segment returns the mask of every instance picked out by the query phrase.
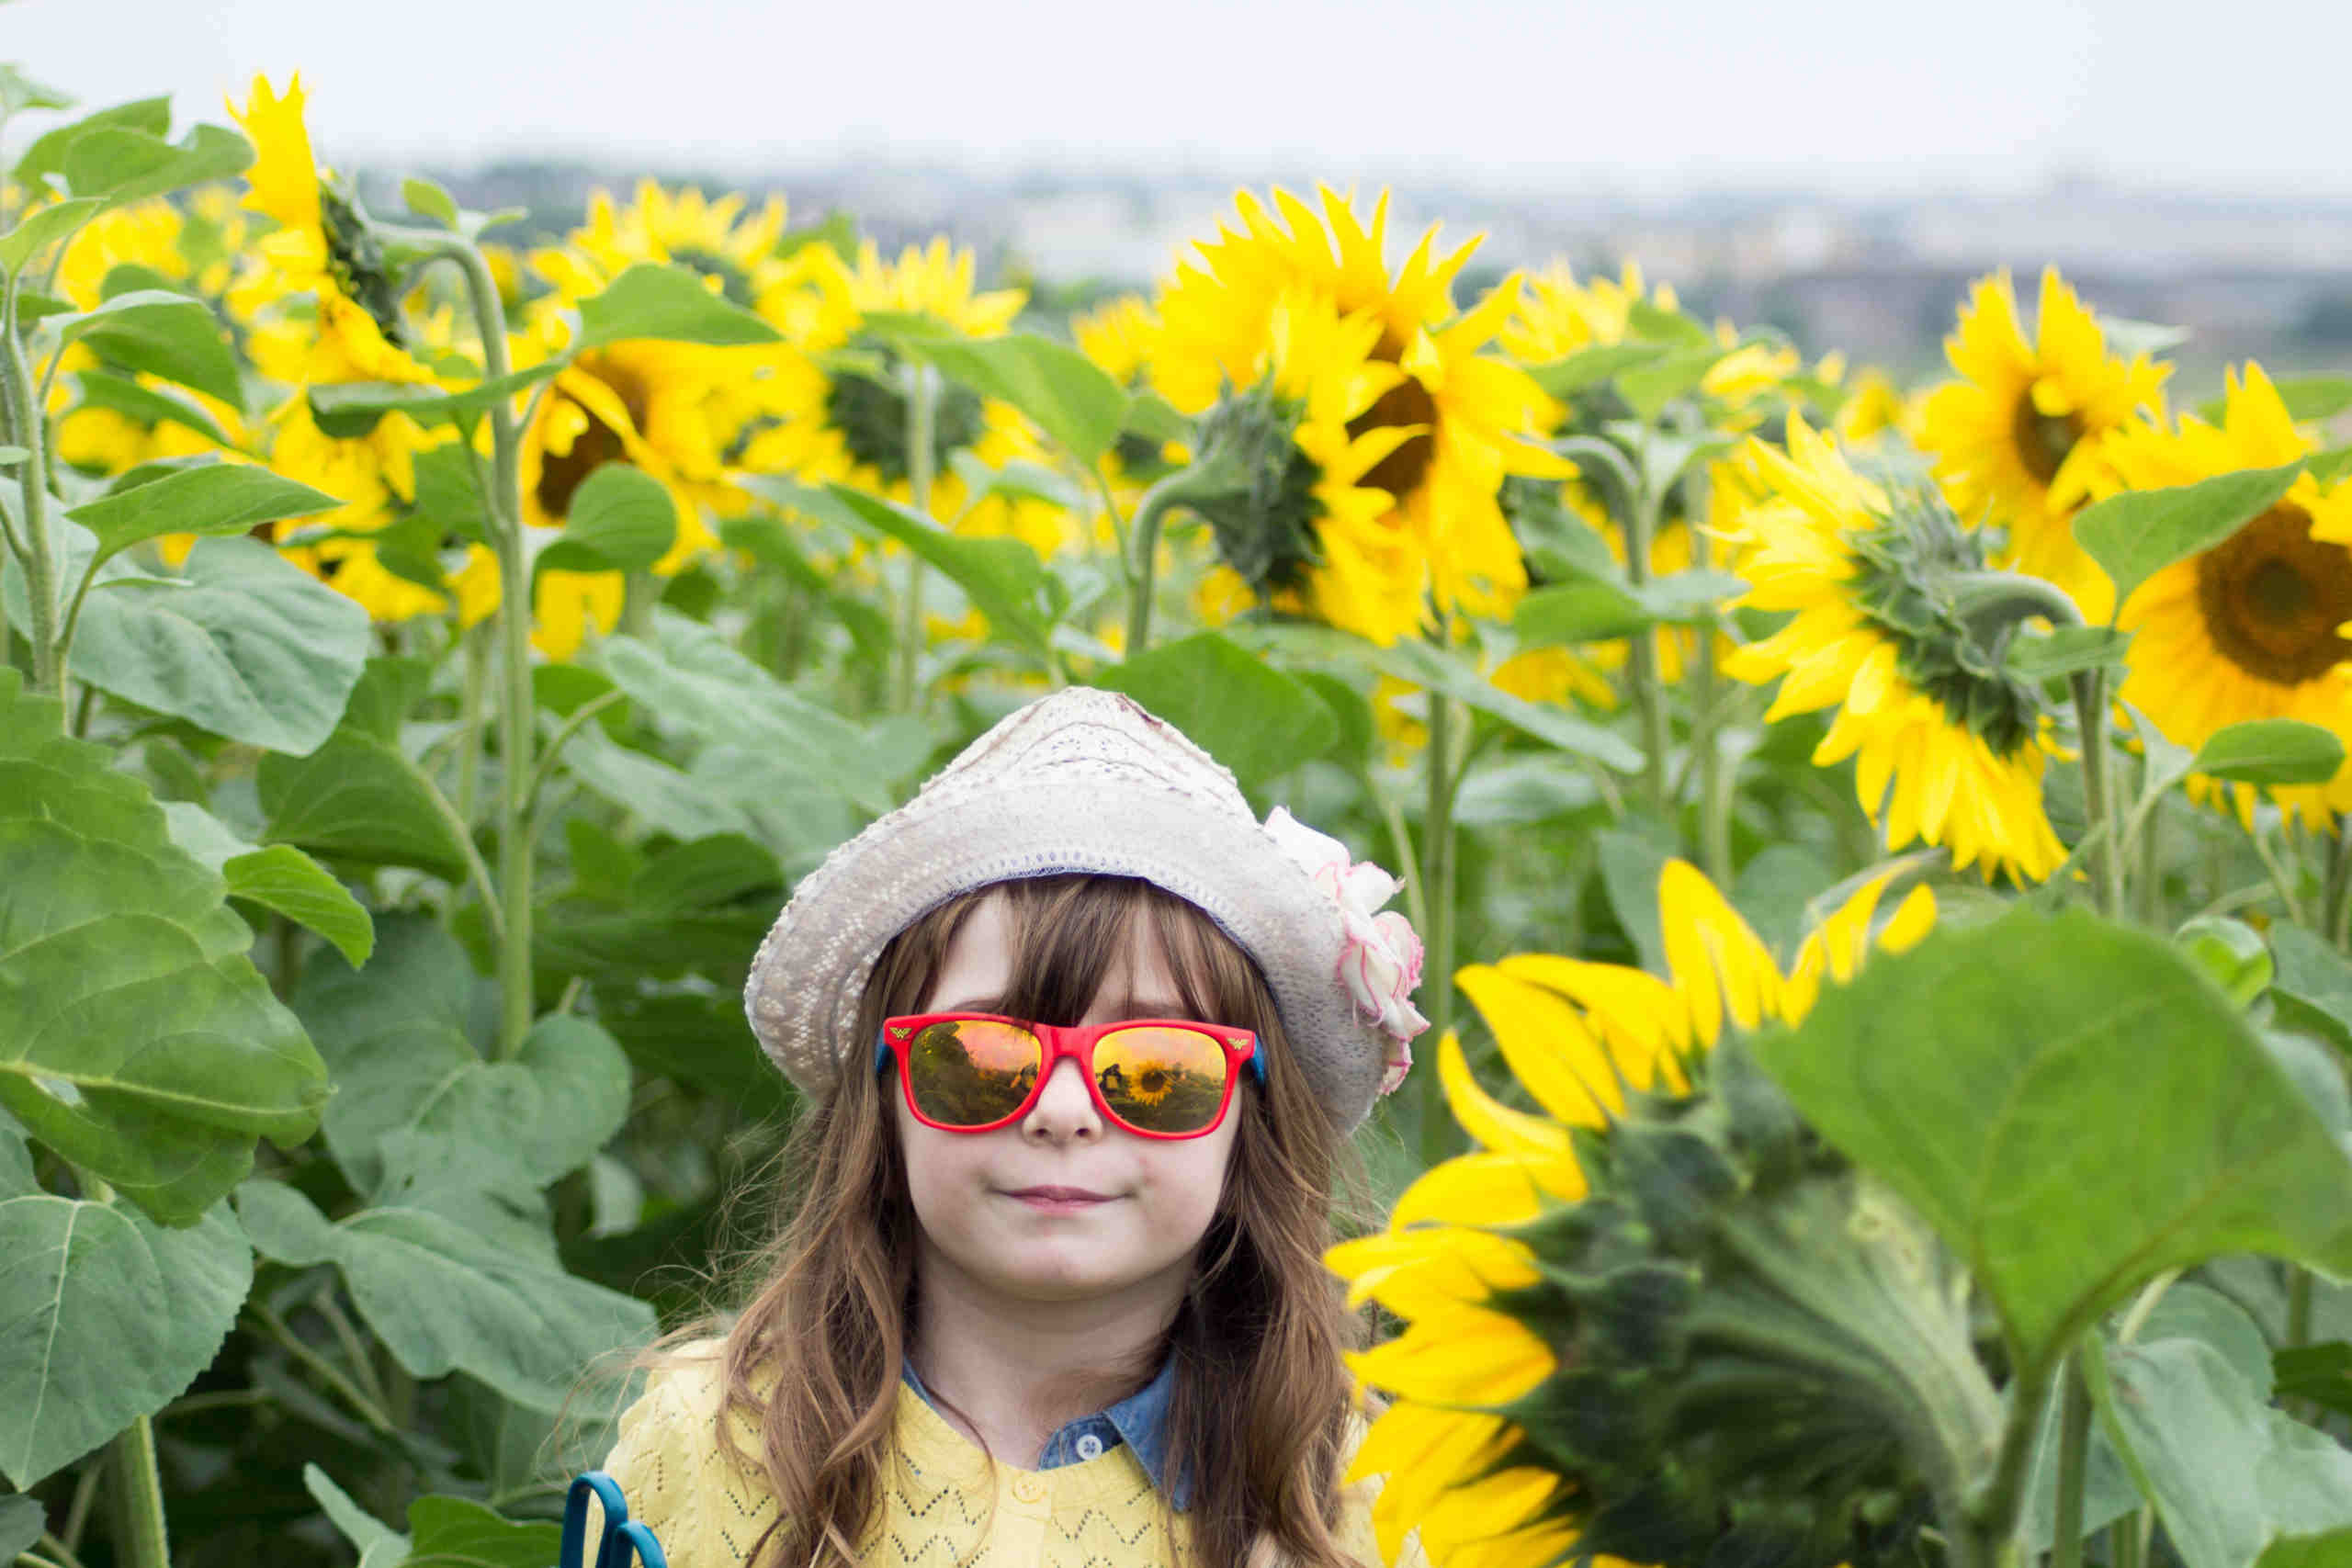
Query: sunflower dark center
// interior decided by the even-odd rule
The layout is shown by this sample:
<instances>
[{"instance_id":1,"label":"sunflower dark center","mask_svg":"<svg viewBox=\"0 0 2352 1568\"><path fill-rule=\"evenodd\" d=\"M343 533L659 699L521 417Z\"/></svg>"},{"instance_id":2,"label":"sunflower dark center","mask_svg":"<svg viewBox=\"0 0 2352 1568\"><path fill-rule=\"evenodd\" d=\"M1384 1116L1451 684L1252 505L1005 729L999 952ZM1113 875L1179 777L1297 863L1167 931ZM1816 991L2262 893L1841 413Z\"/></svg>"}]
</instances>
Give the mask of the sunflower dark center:
<instances>
[{"instance_id":1,"label":"sunflower dark center","mask_svg":"<svg viewBox=\"0 0 2352 1568\"><path fill-rule=\"evenodd\" d=\"M1434 398L1419 380L1408 377L1378 398L1372 406L1345 427L1351 440L1375 429L1419 425L1425 428L1409 436L1366 472L1361 484L1385 491L1400 502L1423 482L1434 453L1433 431L1438 412ZM1370 356L1392 365L1400 362L1404 344L1385 333Z\"/></svg>"},{"instance_id":2,"label":"sunflower dark center","mask_svg":"<svg viewBox=\"0 0 2352 1568\"><path fill-rule=\"evenodd\" d=\"M2352 659L2352 643L2336 629L2352 618L2352 548L2312 537L2310 515L2299 507L2282 502L2199 559L2197 572L2199 612L2218 650L2246 673L2275 684L2291 686L2320 678L2339 663Z\"/></svg>"},{"instance_id":3,"label":"sunflower dark center","mask_svg":"<svg viewBox=\"0 0 2352 1568\"><path fill-rule=\"evenodd\" d=\"M2030 389L2019 396L2013 414L2012 432L2015 447L2021 462L2036 481L2046 487L2053 482L2064 463L2085 432L2076 414L2047 414L2036 407Z\"/></svg>"},{"instance_id":4,"label":"sunflower dark center","mask_svg":"<svg viewBox=\"0 0 2352 1568\"><path fill-rule=\"evenodd\" d=\"M842 434L854 458L876 470L887 485L909 479L908 402L904 392L889 382L851 370L836 371L827 396L827 418ZM980 397L959 384L948 381L940 386L933 410L932 473L945 472L948 454L976 444L985 428Z\"/></svg>"},{"instance_id":5,"label":"sunflower dark center","mask_svg":"<svg viewBox=\"0 0 2352 1568\"><path fill-rule=\"evenodd\" d=\"M534 496L544 515L555 520L566 517L572 496L592 471L607 461L627 460L627 446L620 433L615 430L586 405L574 402L588 423L565 452L546 454ZM631 371L600 361L594 355L582 357L580 367L606 386L619 399L633 427L642 430L649 412L648 389L642 378Z\"/></svg>"}]
</instances>

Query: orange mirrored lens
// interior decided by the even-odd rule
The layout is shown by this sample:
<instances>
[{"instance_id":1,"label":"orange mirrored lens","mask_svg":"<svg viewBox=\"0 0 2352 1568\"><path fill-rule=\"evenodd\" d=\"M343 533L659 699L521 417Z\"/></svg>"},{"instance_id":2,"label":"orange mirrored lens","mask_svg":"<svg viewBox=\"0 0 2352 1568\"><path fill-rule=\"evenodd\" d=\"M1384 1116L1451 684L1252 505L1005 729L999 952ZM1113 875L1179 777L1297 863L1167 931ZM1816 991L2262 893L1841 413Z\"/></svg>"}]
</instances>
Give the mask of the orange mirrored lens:
<instances>
[{"instance_id":1,"label":"orange mirrored lens","mask_svg":"<svg viewBox=\"0 0 2352 1568\"><path fill-rule=\"evenodd\" d=\"M1019 1107L1034 1088L1044 1053L1039 1039L1028 1031L1010 1023L970 1020L936 1022L923 1027L909 1043L906 1055L910 1088L914 1104L923 1116L947 1126L978 1127L1003 1120Z\"/></svg>"},{"instance_id":2,"label":"orange mirrored lens","mask_svg":"<svg viewBox=\"0 0 2352 1568\"><path fill-rule=\"evenodd\" d=\"M1117 1117L1140 1131L1169 1134L1195 1132L1214 1122L1226 1094L1228 1057L1216 1039L1197 1030L1144 1026L1113 1032L1097 1043L1092 1062L1102 1100Z\"/></svg>"}]
</instances>

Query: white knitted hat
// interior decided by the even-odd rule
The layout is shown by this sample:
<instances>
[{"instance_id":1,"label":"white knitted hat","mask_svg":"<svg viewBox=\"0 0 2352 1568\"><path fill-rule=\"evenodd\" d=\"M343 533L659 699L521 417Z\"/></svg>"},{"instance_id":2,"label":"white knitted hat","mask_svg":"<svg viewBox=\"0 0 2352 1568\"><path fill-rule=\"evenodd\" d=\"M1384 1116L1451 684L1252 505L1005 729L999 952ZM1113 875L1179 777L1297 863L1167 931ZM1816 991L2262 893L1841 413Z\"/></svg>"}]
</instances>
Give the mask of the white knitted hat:
<instances>
[{"instance_id":1,"label":"white knitted hat","mask_svg":"<svg viewBox=\"0 0 2352 1568\"><path fill-rule=\"evenodd\" d=\"M1113 874L1148 881L1202 908L1251 957L1268 981L1293 1052L1339 1128L1351 1130L1410 1066L1409 1038L1427 1025L1408 998L1420 972L1421 944L1401 913L1377 912L1399 884L1370 863L1351 864L1344 845L1298 824L1281 807L1261 825L1228 772L1177 730L1122 694L1072 687L1026 705L994 726L897 808L835 850L800 883L755 955L745 991L747 1015L766 1053L805 1094L826 1097L844 1064L868 1062L872 1045L854 1038L856 1013L873 965L888 941L923 913L965 892L997 882L1066 873Z\"/></svg>"}]
</instances>

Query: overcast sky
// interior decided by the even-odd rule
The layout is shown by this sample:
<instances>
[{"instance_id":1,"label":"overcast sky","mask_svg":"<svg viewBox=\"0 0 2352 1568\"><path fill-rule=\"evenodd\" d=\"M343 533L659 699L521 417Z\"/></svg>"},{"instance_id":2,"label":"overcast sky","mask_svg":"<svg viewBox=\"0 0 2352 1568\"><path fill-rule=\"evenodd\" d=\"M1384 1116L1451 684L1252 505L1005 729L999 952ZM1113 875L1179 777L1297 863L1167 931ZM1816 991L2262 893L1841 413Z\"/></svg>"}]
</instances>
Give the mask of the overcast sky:
<instances>
[{"instance_id":1,"label":"overcast sky","mask_svg":"<svg viewBox=\"0 0 2352 1568\"><path fill-rule=\"evenodd\" d=\"M0 4L0 55L95 105L171 91L182 118L221 118L221 97L259 73L303 73L322 156L329 162L461 164L508 154L558 153L632 168L759 172L866 154L898 163L942 156L989 169L1036 164L1092 168L1186 164L1312 167L1337 182L1423 171L1511 188L1600 178L1619 188L1794 185L1882 193L1930 185L2009 188L2079 174L2191 188L2352 195L2352 131L2343 116L2352 10L2335 0L1987 0L1926 6L1912 0L1672 0L1651 6L1456 0L1186 0L1146 6L1108 0L19 0Z\"/></svg>"}]
</instances>

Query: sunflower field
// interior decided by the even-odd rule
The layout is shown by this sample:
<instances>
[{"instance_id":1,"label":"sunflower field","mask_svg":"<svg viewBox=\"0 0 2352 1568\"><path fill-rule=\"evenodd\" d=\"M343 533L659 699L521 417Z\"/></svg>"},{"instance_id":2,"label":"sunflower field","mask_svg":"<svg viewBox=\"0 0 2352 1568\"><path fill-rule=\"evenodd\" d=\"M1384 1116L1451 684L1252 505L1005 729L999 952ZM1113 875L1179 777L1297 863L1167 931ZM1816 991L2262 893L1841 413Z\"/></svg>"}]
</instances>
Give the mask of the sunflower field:
<instances>
[{"instance_id":1,"label":"sunflower field","mask_svg":"<svg viewBox=\"0 0 2352 1568\"><path fill-rule=\"evenodd\" d=\"M87 111L21 70L0 68L15 157L0 213L0 1565L548 1564L566 1480L605 1453L623 1364L752 1237L726 1198L764 1168L796 1106L753 1045L739 1000L752 950L797 878L1011 708L1065 682L1124 690L1228 763L1261 811L1283 804L1396 867L1427 952L1425 1059L1360 1140L1380 1218L1329 1258L1383 1333L1355 1367L1384 1401L1363 1451L1385 1551L1413 1532L1441 1568L1523 1568L1591 1558L1660 1565L2292 1568L2352 1562L2352 447L2329 444L2352 379L2176 381L2163 329L2102 316L2059 276L1984 277L1953 306L1946 378L1918 389L1682 307L1666 283L1547 268L1469 288L1475 243L1390 231L1384 194L1248 192L1149 290L1068 317L997 288L944 237L897 253L783 205L646 184L544 235L413 179L379 212L311 141L300 84L255 81L224 124L176 125L164 98Z\"/></svg>"}]
</instances>

